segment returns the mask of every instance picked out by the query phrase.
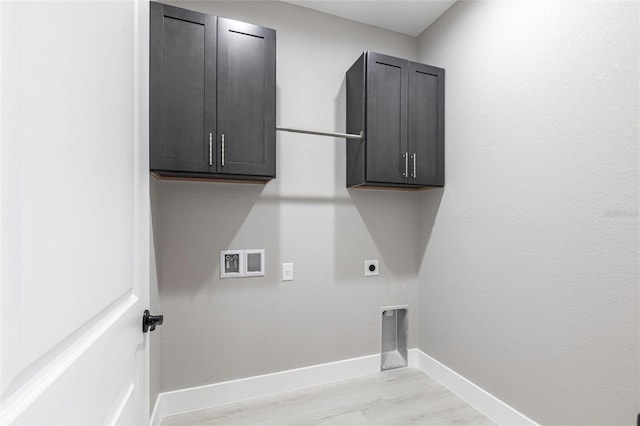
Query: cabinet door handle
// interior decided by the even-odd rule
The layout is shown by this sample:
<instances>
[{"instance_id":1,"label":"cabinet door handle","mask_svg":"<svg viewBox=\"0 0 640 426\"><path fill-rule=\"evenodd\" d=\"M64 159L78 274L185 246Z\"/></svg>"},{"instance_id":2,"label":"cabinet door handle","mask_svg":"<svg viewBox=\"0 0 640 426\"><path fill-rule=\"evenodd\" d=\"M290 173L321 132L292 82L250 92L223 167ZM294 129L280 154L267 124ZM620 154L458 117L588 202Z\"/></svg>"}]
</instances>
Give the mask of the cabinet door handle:
<instances>
[{"instance_id":1,"label":"cabinet door handle","mask_svg":"<svg viewBox=\"0 0 640 426\"><path fill-rule=\"evenodd\" d=\"M417 177L416 164L416 159L417 155L415 152L412 156L413 164L413 172L412 177L415 179Z\"/></svg>"},{"instance_id":2,"label":"cabinet door handle","mask_svg":"<svg viewBox=\"0 0 640 426\"><path fill-rule=\"evenodd\" d=\"M223 133L221 136L221 166L224 167L225 165L225 136Z\"/></svg>"},{"instance_id":3,"label":"cabinet door handle","mask_svg":"<svg viewBox=\"0 0 640 426\"><path fill-rule=\"evenodd\" d=\"M213 148L212 133L209 133L209 166L212 166L213 164L212 152Z\"/></svg>"},{"instance_id":4,"label":"cabinet door handle","mask_svg":"<svg viewBox=\"0 0 640 426\"><path fill-rule=\"evenodd\" d=\"M408 175L408 153L405 152L402 157L404 161L404 168L402 176L405 177L409 176Z\"/></svg>"}]
</instances>

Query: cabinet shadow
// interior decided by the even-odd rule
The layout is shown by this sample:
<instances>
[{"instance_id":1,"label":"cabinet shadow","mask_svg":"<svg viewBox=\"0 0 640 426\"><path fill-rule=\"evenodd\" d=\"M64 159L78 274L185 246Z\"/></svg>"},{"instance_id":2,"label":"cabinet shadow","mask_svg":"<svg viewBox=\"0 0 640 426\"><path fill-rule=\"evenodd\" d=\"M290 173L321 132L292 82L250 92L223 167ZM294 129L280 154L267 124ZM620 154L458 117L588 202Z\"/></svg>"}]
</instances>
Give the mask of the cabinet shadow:
<instances>
[{"instance_id":1,"label":"cabinet shadow","mask_svg":"<svg viewBox=\"0 0 640 426\"><path fill-rule=\"evenodd\" d=\"M438 213L439 209L444 193L444 188L434 188L429 190L424 191L419 194L418 217L418 261L421 265L427 250Z\"/></svg>"},{"instance_id":2,"label":"cabinet shadow","mask_svg":"<svg viewBox=\"0 0 640 426\"><path fill-rule=\"evenodd\" d=\"M160 182L152 203L157 216L153 218L154 228L154 236L159 292L165 294L176 292L184 293L213 283L219 279L219 256L220 250L232 248L262 248L260 247L235 247L234 240L254 208L266 185L201 182ZM263 228L273 240L278 236L277 216L275 221L269 221L266 214Z\"/></svg>"}]
</instances>

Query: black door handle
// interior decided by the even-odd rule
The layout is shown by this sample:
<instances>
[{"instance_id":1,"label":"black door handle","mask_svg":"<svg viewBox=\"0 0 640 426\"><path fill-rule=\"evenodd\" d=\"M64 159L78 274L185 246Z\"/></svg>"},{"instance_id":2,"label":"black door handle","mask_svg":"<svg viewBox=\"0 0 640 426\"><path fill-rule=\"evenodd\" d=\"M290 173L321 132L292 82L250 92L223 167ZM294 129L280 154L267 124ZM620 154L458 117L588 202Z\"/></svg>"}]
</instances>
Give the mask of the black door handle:
<instances>
[{"instance_id":1,"label":"black door handle","mask_svg":"<svg viewBox=\"0 0 640 426\"><path fill-rule=\"evenodd\" d=\"M157 325L163 325L163 315L159 315L155 316L151 315L149 310L145 310L143 314L143 318L142 325L143 333L150 331L154 331Z\"/></svg>"}]
</instances>

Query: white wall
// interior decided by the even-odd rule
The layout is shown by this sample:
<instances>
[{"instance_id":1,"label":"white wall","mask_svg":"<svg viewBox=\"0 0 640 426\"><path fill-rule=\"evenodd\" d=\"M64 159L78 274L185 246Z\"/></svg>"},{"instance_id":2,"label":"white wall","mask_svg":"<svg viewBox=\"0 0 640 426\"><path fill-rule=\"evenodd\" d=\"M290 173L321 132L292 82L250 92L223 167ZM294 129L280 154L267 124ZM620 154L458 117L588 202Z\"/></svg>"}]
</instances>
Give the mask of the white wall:
<instances>
[{"instance_id":1,"label":"white wall","mask_svg":"<svg viewBox=\"0 0 640 426\"><path fill-rule=\"evenodd\" d=\"M160 304L166 322L160 329L161 392L372 354L380 352L380 306L414 303L417 293L418 257L414 248L418 245L416 229L418 205L416 194L393 191L346 190L345 185L345 141L331 138L277 133L277 179L265 185L183 182L162 182L154 184L153 207ZM271 27L277 30L277 123L282 126L345 131L345 72L365 48L411 59L417 57L416 39L348 21L280 2L179 2L173 3L178 6ZM266 248L266 277L219 280L218 251L227 248ZM380 277L363 278L364 259L380 259ZM295 280L291 283L280 282L280 263L294 262ZM415 316L411 317L410 331L415 328Z\"/></svg>"},{"instance_id":2,"label":"white wall","mask_svg":"<svg viewBox=\"0 0 640 426\"><path fill-rule=\"evenodd\" d=\"M419 57L424 62L446 68L446 186L443 193L424 193L420 206L421 234L420 301L418 344L421 349L542 424L633 424L638 411L638 265L638 123L639 111L638 2L458 2L419 38Z\"/></svg>"}]
</instances>

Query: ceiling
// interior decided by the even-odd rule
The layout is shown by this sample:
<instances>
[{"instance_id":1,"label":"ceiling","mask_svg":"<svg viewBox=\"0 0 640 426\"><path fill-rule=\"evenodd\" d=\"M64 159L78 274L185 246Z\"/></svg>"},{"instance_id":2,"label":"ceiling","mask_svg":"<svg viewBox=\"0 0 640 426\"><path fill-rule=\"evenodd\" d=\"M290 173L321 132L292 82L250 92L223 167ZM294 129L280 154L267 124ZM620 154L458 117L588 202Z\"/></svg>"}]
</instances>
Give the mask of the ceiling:
<instances>
[{"instance_id":1,"label":"ceiling","mask_svg":"<svg viewBox=\"0 0 640 426\"><path fill-rule=\"evenodd\" d=\"M287 2L333 15L374 26L409 35L414 37L419 35L450 7L454 4L456 0L416 0L412 1L400 0L382 0L378 1L360 0L337 1L333 0L282 0Z\"/></svg>"}]
</instances>

